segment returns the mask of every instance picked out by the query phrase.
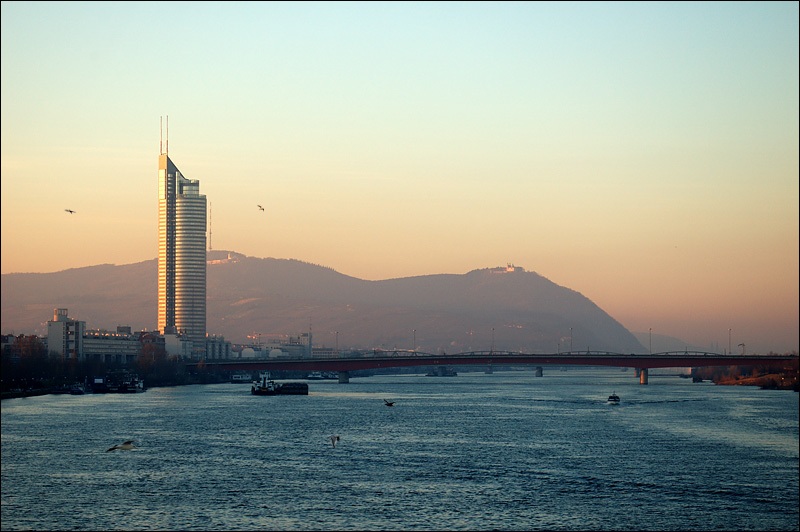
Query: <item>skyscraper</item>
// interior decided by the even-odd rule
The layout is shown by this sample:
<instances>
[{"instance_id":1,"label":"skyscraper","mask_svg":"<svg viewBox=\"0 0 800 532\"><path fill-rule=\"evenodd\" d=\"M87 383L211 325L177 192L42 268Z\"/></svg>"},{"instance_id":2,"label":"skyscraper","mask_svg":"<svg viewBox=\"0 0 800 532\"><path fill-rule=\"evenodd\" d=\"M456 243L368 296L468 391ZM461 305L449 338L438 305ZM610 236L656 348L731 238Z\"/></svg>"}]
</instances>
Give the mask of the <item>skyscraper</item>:
<instances>
[{"instance_id":1,"label":"skyscraper","mask_svg":"<svg viewBox=\"0 0 800 532\"><path fill-rule=\"evenodd\" d=\"M163 334L174 333L184 333L194 342L193 352L198 355L205 351L206 321L206 196L200 194L199 181L185 178L168 156L168 132L166 151L162 150L159 157L158 192L158 328Z\"/></svg>"}]
</instances>

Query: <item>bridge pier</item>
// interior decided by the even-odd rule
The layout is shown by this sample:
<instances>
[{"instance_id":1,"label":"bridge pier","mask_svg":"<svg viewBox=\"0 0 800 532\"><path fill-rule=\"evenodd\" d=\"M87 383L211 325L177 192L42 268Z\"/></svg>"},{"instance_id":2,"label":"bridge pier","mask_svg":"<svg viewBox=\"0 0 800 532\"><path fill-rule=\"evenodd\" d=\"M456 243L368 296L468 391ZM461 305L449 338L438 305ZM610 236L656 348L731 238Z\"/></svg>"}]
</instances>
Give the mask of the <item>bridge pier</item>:
<instances>
[{"instance_id":1,"label":"bridge pier","mask_svg":"<svg viewBox=\"0 0 800 532\"><path fill-rule=\"evenodd\" d=\"M644 385L648 384L648 369L646 368L641 368L637 370L639 372L639 376L640 384Z\"/></svg>"},{"instance_id":2,"label":"bridge pier","mask_svg":"<svg viewBox=\"0 0 800 532\"><path fill-rule=\"evenodd\" d=\"M338 381L340 384L344 384L349 383L349 377L350 379L349 371L338 371Z\"/></svg>"},{"instance_id":3,"label":"bridge pier","mask_svg":"<svg viewBox=\"0 0 800 532\"><path fill-rule=\"evenodd\" d=\"M541 366L537 366L535 369L535 376L538 377L542 377L543 375L543 369Z\"/></svg>"}]
</instances>

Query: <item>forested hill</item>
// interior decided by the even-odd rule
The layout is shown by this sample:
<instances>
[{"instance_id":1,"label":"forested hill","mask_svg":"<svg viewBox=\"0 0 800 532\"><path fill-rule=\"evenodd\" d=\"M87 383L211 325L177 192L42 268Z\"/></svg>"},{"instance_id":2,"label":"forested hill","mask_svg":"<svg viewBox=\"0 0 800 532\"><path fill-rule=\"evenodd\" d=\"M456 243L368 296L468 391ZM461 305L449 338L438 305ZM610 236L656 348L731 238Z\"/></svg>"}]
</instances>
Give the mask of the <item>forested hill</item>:
<instances>
[{"instance_id":1,"label":"forested hill","mask_svg":"<svg viewBox=\"0 0 800 532\"><path fill-rule=\"evenodd\" d=\"M532 352L549 352L569 350L571 330L573 350L605 350L630 353L646 351L634 335L582 294L519 267L482 268L463 274L439 274L375 281L361 280L321 266L290 259L257 258L226 251L209 252L207 296L207 331L237 343L246 341L248 335L295 335L312 331L315 345L334 346L338 335L338 347L410 349L416 338L416 349L432 352L493 349ZM157 265L156 259L128 265L100 265L44 274L20 273L2 275L2 334L46 334L46 321L52 319L54 308L67 308L71 318L85 321L89 329L112 329L125 324L136 330L156 329Z\"/></svg>"}]
</instances>

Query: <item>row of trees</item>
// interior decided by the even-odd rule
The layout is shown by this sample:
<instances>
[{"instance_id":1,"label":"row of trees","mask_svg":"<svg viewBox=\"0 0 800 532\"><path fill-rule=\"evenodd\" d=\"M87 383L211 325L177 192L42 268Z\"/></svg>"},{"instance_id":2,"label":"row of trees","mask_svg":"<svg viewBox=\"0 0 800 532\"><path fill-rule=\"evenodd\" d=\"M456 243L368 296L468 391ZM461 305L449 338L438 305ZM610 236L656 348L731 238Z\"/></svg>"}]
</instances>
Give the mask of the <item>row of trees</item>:
<instances>
[{"instance_id":1,"label":"row of trees","mask_svg":"<svg viewBox=\"0 0 800 532\"><path fill-rule=\"evenodd\" d=\"M788 389L800 392L800 371L798 367L798 359L796 358L780 365L736 366L717 366L692 368L692 378L712 381L717 384L728 385L753 385L768 389Z\"/></svg>"}]
</instances>

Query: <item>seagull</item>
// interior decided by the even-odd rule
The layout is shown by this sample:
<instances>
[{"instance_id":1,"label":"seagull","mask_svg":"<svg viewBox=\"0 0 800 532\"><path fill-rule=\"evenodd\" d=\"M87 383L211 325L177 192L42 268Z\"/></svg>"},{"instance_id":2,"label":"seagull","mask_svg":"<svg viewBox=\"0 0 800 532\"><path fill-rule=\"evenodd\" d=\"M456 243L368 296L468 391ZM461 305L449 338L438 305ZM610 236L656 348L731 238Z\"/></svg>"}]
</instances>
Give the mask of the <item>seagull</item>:
<instances>
[{"instance_id":1,"label":"seagull","mask_svg":"<svg viewBox=\"0 0 800 532\"><path fill-rule=\"evenodd\" d=\"M385 399L384 398L384 402L387 407L391 407L394 406L394 401L390 402Z\"/></svg>"},{"instance_id":2,"label":"seagull","mask_svg":"<svg viewBox=\"0 0 800 532\"><path fill-rule=\"evenodd\" d=\"M329 438L331 442L333 447L335 448L336 444L340 439L340 436L336 435L330 435Z\"/></svg>"},{"instance_id":3,"label":"seagull","mask_svg":"<svg viewBox=\"0 0 800 532\"><path fill-rule=\"evenodd\" d=\"M77 213L76 212L76 211L69 209L65 209L65 212L67 212L71 214Z\"/></svg>"},{"instance_id":4,"label":"seagull","mask_svg":"<svg viewBox=\"0 0 800 532\"><path fill-rule=\"evenodd\" d=\"M263 206L259 205L256 206L262 211L264 211L265 210Z\"/></svg>"},{"instance_id":5,"label":"seagull","mask_svg":"<svg viewBox=\"0 0 800 532\"><path fill-rule=\"evenodd\" d=\"M122 444L111 446L106 452L117 450L131 450L137 448L134 444L134 440L125 440Z\"/></svg>"}]
</instances>

